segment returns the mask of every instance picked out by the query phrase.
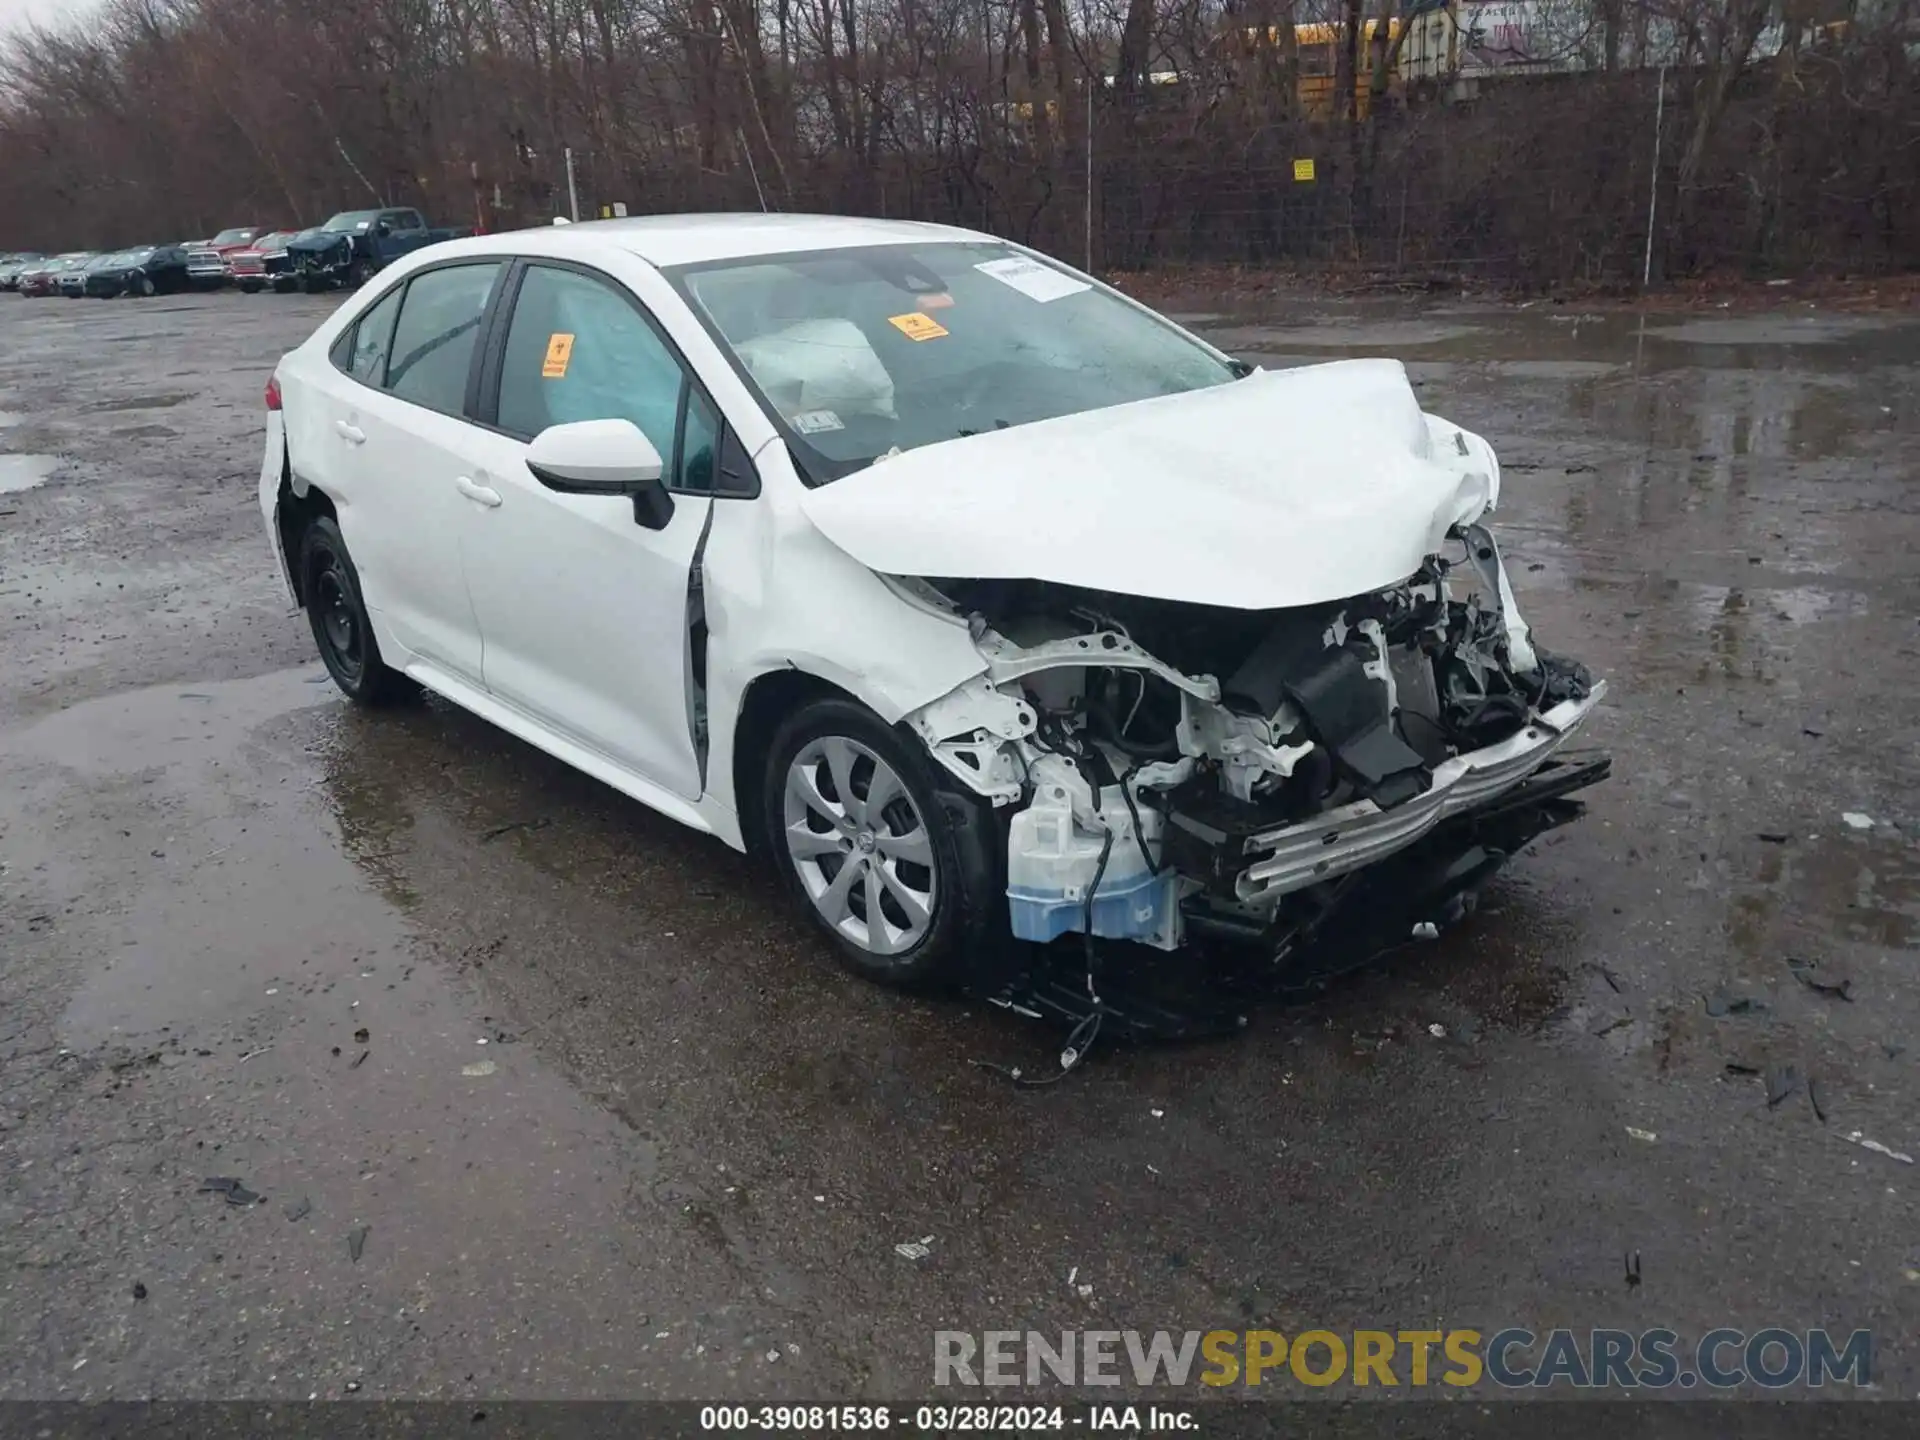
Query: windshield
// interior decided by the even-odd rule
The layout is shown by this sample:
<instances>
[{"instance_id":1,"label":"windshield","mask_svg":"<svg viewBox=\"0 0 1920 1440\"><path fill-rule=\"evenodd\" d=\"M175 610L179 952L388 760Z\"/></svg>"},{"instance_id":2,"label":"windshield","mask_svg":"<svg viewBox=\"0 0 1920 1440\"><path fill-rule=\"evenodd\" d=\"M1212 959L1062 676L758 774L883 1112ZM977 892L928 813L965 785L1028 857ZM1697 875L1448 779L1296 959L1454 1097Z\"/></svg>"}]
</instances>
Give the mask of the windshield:
<instances>
[{"instance_id":1,"label":"windshield","mask_svg":"<svg viewBox=\"0 0 1920 1440\"><path fill-rule=\"evenodd\" d=\"M1226 383L1244 371L1162 320L1067 272L996 242L914 244L818 252L681 267L673 276L772 414L783 422L798 463L813 484L839 478L885 454L966 435Z\"/></svg>"},{"instance_id":2,"label":"windshield","mask_svg":"<svg viewBox=\"0 0 1920 1440\"><path fill-rule=\"evenodd\" d=\"M142 265L152 258L156 247L137 247L124 253L119 257L122 262L128 265Z\"/></svg>"},{"instance_id":3,"label":"windshield","mask_svg":"<svg viewBox=\"0 0 1920 1440\"><path fill-rule=\"evenodd\" d=\"M251 227L240 227L226 230L218 233L213 239L211 243L216 246L227 246L236 245L246 241L255 233Z\"/></svg>"},{"instance_id":4,"label":"windshield","mask_svg":"<svg viewBox=\"0 0 1920 1440\"><path fill-rule=\"evenodd\" d=\"M335 215L329 219L319 228L324 231L339 233L359 231L368 228L379 211L368 210L356 212L343 212Z\"/></svg>"}]
</instances>

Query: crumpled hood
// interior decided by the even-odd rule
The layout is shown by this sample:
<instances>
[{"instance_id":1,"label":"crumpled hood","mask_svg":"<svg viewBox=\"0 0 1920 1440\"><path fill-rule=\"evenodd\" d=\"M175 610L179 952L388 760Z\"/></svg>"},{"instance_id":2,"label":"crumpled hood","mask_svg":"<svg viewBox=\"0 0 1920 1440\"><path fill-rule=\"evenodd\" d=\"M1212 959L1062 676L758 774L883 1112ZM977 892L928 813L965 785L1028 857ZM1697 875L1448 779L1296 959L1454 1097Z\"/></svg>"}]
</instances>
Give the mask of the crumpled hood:
<instances>
[{"instance_id":1,"label":"crumpled hood","mask_svg":"<svg viewBox=\"0 0 1920 1440\"><path fill-rule=\"evenodd\" d=\"M344 242L351 244L352 235L345 232L314 230L301 233L289 241L286 247L289 252L320 253L336 248Z\"/></svg>"},{"instance_id":2,"label":"crumpled hood","mask_svg":"<svg viewBox=\"0 0 1920 1440\"><path fill-rule=\"evenodd\" d=\"M898 454L805 495L802 508L823 535L862 564L885 574L972 579L1025 578L1185 602L1249 609L1285 608L1348 597L1401 582L1440 548L1450 526L1476 519L1497 499L1497 467L1486 444L1424 414L1398 360L1343 361L1251 376L1223 385L956 439Z\"/></svg>"}]
</instances>

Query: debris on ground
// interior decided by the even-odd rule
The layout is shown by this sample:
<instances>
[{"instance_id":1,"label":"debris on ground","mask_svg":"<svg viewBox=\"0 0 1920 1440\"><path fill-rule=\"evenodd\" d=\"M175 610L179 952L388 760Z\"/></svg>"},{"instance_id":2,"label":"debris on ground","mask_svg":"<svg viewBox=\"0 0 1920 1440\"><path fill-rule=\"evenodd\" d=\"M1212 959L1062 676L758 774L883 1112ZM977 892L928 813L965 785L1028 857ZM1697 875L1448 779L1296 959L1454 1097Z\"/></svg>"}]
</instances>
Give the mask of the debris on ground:
<instances>
[{"instance_id":1,"label":"debris on ground","mask_svg":"<svg viewBox=\"0 0 1920 1440\"><path fill-rule=\"evenodd\" d=\"M144 1301L148 1296L148 1290L143 1282L136 1282L132 1288L132 1297L135 1302Z\"/></svg>"},{"instance_id":2,"label":"debris on ground","mask_svg":"<svg viewBox=\"0 0 1920 1440\"><path fill-rule=\"evenodd\" d=\"M1627 1256L1623 1256L1626 1282L1629 1289L1636 1288L1642 1283L1641 1260L1640 1253L1636 1251Z\"/></svg>"},{"instance_id":3,"label":"debris on ground","mask_svg":"<svg viewBox=\"0 0 1920 1440\"><path fill-rule=\"evenodd\" d=\"M1759 1012L1768 1009L1763 1001L1745 995L1730 995L1722 989L1705 998L1705 1008L1707 1015L1714 1018Z\"/></svg>"},{"instance_id":4,"label":"debris on ground","mask_svg":"<svg viewBox=\"0 0 1920 1440\"><path fill-rule=\"evenodd\" d=\"M1761 831L1756 833L1756 838L1765 843L1780 845L1788 843L1792 837L1788 832Z\"/></svg>"},{"instance_id":5,"label":"debris on ground","mask_svg":"<svg viewBox=\"0 0 1920 1440\"><path fill-rule=\"evenodd\" d=\"M1440 1023L1436 1022L1431 1024L1427 1027L1429 1033L1433 1038L1440 1039L1445 1039L1447 1032L1445 1026Z\"/></svg>"},{"instance_id":6,"label":"debris on ground","mask_svg":"<svg viewBox=\"0 0 1920 1440\"><path fill-rule=\"evenodd\" d=\"M517 830L532 832L546 828L551 822L547 817L509 822L483 831L479 837L482 843L488 842Z\"/></svg>"},{"instance_id":7,"label":"debris on ground","mask_svg":"<svg viewBox=\"0 0 1920 1440\"><path fill-rule=\"evenodd\" d=\"M347 1237L347 1242L351 1261L357 1262L361 1258L370 1230L370 1226L359 1226L350 1231Z\"/></svg>"},{"instance_id":8,"label":"debris on ground","mask_svg":"<svg viewBox=\"0 0 1920 1440\"><path fill-rule=\"evenodd\" d=\"M1412 926L1411 937L1416 940L1428 941L1437 940L1439 936L1439 930L1437 925L1430 921L1422 921Z\"/></svg>"},{"instance_id":9,"label":"debris on ground","mask_svg":"<svg viewBox=\"0 0 1920 1440\"><path fill-rule=\"evenodd\" d=\"M1822 976L1817 973L1818 960L1789 957L1787 963L1795 978L1808 988L1825 995L1851 1002L1851 979L1846 977Z\"/></svg>"},{"instance_id":10,"label":"debris on ground","mask_svg":"<svg viewBox=\"0 0 1920 1440\"><path fill-rule=\"evenodd\" d=\"M1864 813L1858 812L1844 812L1841 817L1844 823L1852 829L1863 831L1874 829L1875 822L1872 817Z\"/></svg>"},{"instance_id":11,"label":"debris on ground","mask_svg":"<svg viewBox=\"0 0 1920 1440\"><path fill-rule=\"evenodd\" d=\"M497 1068L496 1063L490 1060L486 1060L462 1066L461 1074L465 1077L475 1078L489 1076L495 1073Z\"/></svg>"},{"instance_id":12,"label":"debris on ground","mask_svg":"<svg viewBox=\"0 0 1920 1440\"><path fill-rule=\"evenodd\" d=\"M1895 1150L1877 1141L1867 1138L1859 1131L1848 1132L1845 1139L1863 1148L1888 1157L1901 1163L1911 1165L1915 1163L1912 1156Z\"/></svg>"},{"instance_id":13,"label":"debris on ground","mask_svg":"<svg viewBox=\"0 0 1920 1440\"><path fill-rule=\"evenodd\" d=\"M355 1043L362 1045L367 1045L370 1040L370 1030L365 1027L361 1027L355 1030L353 1037Z\"/></svg>"},{"instance_id":14,"label":"debris on ground","mask_svg":"<svg viewBox=\"0 0 1920 1440\"><path fill-rule=\"evenodd\" d=\"M1760 1067L1737 1061L1728 1061L1724 1066L1725 1074L1732 1077L1757 1077L1763 1073Z\"/></svg>"},{"instance_id":15,"label":"debris on ground","mask_svg":"<svg viewBox=\"0 0 1920 1440\"><path fill-rule=\"evenodd\" d=\"M1626 1133L1632 1138L1647 1143L1657 1143L1657 1132L1633 1126L1625 1126Z\"/></svg>"},{"instance_id":16,"label":"debris on ground","mask_svg":"<svg viewBox=\"0 0 1920 1440\"><path fill-rule=\"evenodd\" d=\"M301 1198L288 1204L283 1211L286 1219L290 1222L297 1222L311 1213L312 1207L309 1197L303 1196Z\"/></svg>"},{"instance_id":17,"label":"debris on ground","mask_svg":"<svg viewBox=\"0 0 1920 1440\"><path fill-rule=\"evenodd\" d=\"M1818 1081L1810 1078L1807 1083L1807 1090L1811 1106L1816 1116L1823 1124L1827 1120L1827 1114L1822 1087Z\"/></svg>"},{"instance_id":18,"label":"debris on ground","mask_svg":"<svg viewBox=\"0 0 1920 1440\"><path fill-rule=\"evenodd\" d=\"M370 1054L370 1049L363 1049L348 1066L351 1069L359 1068L366 1060Z\"/></svg>"},{"instance_id":19,"label":"debris on ground","mask_svg":"<svg viewBox=\"0 0 1920 1440\"><path fill-rule=\"evenodd\" d=\"M196 1193L220 1193L229 1205L246 1206L260 1202L264 1197L246 1187L237 1177L206 1177Z\"/></svg>"},{"instance_id":20,"label":"debris on ground","mask_svg":"<svg viewBox=\"0 0 1920 1440\"><path fill-rule=\"evenodd\" d=\"M1771 1067L1766 1074L1765 1080L1767 1092L1766 1102L1769 1108L1775 1108L1800 1088L1801 1078L1795 1068L1789 1065Z\"/></svg>"},{"instance_id":21,"label":"debris on ground","mask_svg":"<svg viewBox=\"0 0 1920 1440\"><path fill-rule=\"evenodd\" d=\"M917 1261L927 1258L931 1252L931 1245L934 1237L930 1235L915 1241L906 1241L896 1244L894 1248L896 1254L907 1260Z\"/></svg>"}]
</instances>

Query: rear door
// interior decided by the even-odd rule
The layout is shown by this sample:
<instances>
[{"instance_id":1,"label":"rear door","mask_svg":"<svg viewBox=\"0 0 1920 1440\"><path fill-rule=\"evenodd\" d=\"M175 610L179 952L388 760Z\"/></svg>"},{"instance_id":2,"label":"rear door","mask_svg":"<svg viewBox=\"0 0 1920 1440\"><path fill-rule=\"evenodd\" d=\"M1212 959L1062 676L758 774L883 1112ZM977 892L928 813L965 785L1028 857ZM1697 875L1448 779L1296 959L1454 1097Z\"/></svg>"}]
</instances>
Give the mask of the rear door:
<instances>
[{"instance_id":1,"label":"rear door","mask_svg":"<svg viewBox=\"0 0 1920 1440\"><path fill-rule=\"evenodd\" d=\"M475 685L482 684L480 632L466 586L458 539L467 504L455 482L466 471L465 448L474 429L465 416L477 373L480 333L488 302L505 268L499 260L459 262L420 270L387 292L337 341L325 363L308 362L320 400L316 413L289 422L295 470L304 470L332 497L381 641L404 652L384 657L402 668L417 659Z\"/></svg>"}]
</instances>

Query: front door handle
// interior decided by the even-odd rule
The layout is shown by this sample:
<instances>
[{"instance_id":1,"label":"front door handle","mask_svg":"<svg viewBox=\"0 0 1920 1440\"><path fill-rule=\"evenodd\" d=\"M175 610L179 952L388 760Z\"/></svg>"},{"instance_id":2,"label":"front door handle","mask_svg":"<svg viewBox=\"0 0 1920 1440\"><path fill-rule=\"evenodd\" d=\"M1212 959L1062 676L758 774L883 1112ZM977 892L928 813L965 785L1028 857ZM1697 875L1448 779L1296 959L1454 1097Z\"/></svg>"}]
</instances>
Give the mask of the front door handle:
<instances>
[{"instance_id":1,"label":"front door handle","mask_svg":"<svg viewBox=\"0 0 1920 1440\"><path fill-rule=\"evenodd\" d=\"M455 479L455 486L463 496L487 508L497 508L503 503L498 491L478 484L468 477L462 476Z\"/></svg>"},{"instance_id":2,"label":"front door handle","mask_svg":"<svg viewBox=\"0 0 1920 1440\"><path fill-rule=\"evenodd\" d=\"M366 437L364 432L356 426L346 421L336 421L335 426L336 432L344 439L356 445L364 443Z\"/></svg>"}]
</instances>

